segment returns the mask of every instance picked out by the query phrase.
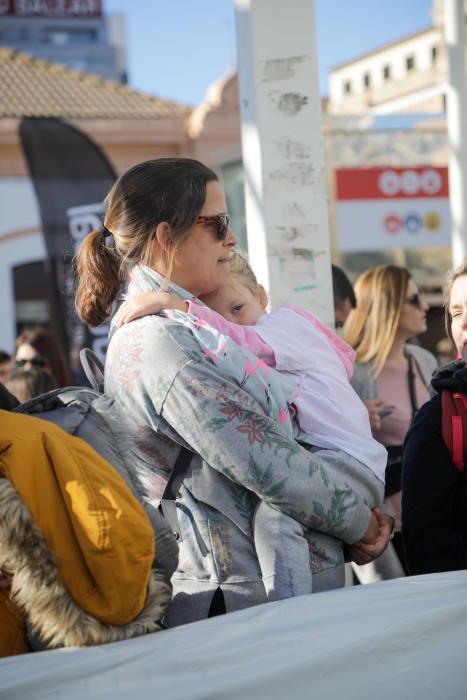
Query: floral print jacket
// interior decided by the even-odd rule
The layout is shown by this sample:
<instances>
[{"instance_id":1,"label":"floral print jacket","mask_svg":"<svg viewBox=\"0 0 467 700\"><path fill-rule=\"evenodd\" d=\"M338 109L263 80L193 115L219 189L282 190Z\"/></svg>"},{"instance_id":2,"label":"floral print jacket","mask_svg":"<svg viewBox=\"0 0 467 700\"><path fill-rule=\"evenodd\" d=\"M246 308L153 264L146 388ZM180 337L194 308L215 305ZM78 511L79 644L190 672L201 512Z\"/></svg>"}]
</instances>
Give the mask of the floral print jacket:
<instances>
[{"instance_id":1,"label":"floral print jacket","mask_svg":"<svg viewBox=\"0 0 467 700\"><path fill-rule=\"evenodd\" d=\"M310 549L319 553L317 573L343 564L342 542L351 544L361 539L368 526L371 509L351 490L341 469L333 469L332 460L320 458L320 450L309 452L293 439L294 424L273 369L261 374L253 356L213 329L201 329L193 316L179 312L140 318L116 331L109 345L105 374L105 391L123 406L128 416L128 425L121 427L126 436L129 462L134 456L135 475L144 496L157 504L181 446L187 446L195 453L176 503L182 536L179 567L173 578L174 598L168 617L169 626L207 617L214 590L221 587L227 610L243 608L266 600L252 535L252 518L259 498L296 520L307 530ZM163 279L148 267L133 268L127 287L128 293L159 288ZM207 349L211 344L221 350L219 362ZM173 291L184 298L191 298L186 291L172 285Z\"/></svg>"}]
</instances>

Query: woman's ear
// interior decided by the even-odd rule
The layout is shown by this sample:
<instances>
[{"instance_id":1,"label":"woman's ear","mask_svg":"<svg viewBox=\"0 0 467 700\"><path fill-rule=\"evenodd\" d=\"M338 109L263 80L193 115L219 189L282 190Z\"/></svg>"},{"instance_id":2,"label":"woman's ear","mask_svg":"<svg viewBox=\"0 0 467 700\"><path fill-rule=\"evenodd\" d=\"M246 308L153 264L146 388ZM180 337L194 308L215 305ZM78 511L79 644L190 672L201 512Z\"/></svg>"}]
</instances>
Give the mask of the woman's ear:
<instances>
[{"instance_id":1,"label":"woman's ear","mask_svg":"<svg viewBox=\"0 0 467 700\"><path fill-rule=\"evenodd\" d=\"M157 227L155 231L154 238L156 239L160 249L166 253L168 253L171 248L172 244L172 231L170 225L166 222L160 222Z\"/></svg>"},{"instance_id":2,"label":"woman's ear","mask_svg":"<svg viewBox=\"0 0 467 700\"><path fill-rule=\"evenodd\" d=\"M257 297L258 297L261 308L266 309L268 304L268 297L266 291L262 285L258 283L257 288Z\"/></svg>"}]
</instances>

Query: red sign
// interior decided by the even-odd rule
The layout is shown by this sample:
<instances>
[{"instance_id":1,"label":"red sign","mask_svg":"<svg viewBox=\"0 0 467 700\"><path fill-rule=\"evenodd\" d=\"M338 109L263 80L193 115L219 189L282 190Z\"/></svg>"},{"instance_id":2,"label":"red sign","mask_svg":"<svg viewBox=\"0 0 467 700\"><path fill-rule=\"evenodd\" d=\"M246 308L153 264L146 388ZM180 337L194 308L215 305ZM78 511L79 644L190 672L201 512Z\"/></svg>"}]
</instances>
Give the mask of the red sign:
<instances>
[{"instance_id":1,"label":"red sign","mask_svg":"<svg viewBox=\"0 0 467 700\"><path fill-rule=\"evenodd\" d=\"M31 17L46 18L100 18L102 15L102 0L0 0L0 17L33 18Z\"/></svg>"},{"instance_id":2,"label":"red sign","mask_svg":"<svg viewBox=\"0 0 467 700\"><path fill-rule=\"evenodd\" d=\"M352 252L390 249L396 246L403 249L444 246L450 245L451 230L447 168L431 166L419 167L387 167L340 169L336 170L336 223L340 250Z\"/></svg>"},{"instance_id":3,"label":"red sign","mask_svg":"<svg viewBox=\"0 0 467 700\"><path fill-rule=\"evenodd\" d=\"M337 200L370 200L375 199L384 200L391 199L436 198L447 197L449 192L448 181L448 169L444 167L425 166L425 167L398 168L394 167L358 168L340 169L336 171L336 188Z\"/></svg>"}]
</instances>

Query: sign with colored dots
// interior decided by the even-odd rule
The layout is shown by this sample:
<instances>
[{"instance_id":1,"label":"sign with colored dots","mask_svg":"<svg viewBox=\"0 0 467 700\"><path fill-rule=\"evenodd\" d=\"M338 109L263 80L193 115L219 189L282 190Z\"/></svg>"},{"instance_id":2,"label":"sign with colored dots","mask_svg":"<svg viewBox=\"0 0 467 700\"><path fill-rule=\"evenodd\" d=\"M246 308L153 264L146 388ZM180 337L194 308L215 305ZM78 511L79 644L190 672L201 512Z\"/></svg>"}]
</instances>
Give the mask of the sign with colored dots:
<instances>
[{"instance_id":1,"label":"sign with colored dots","mask_svg":"<svg viewBox=\"0 0 467 700\"><path fill-rule=\"evenodd\" d=\"M339 249L344 252L380 250L394 248L409 248L450 246L450 223L448 169L444 167L427 166L408 168L386 167L336 169L336 218Z\"/></svg>"}]
</instances>

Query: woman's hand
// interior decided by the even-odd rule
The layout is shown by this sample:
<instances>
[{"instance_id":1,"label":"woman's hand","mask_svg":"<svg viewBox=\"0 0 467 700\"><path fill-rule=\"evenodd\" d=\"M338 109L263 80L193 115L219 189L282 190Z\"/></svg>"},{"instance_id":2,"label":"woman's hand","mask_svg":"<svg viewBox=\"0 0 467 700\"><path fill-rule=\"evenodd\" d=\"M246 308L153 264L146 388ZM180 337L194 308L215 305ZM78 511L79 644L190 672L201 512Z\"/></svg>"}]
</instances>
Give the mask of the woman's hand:
<instances>
[{"instance_id":1,"label":"woman's hand","mask_svg":"<svg viewBox=\"0 0 467 700\"><path fill-rule=\"evenodd\" d=\"M119 327L137 318L150 314L156 314L165 309L175 309L187 311L187 303L173 295L166 292L153 291L155 292L143 292L135 294L122 303L113 320L117 327Z\"/></svg>"},{"instance_id":2,"label":"woman's hand","mask_svg":"<svg viewBox=\"0 0 467 700\"><path fill-rule=\"evenodd\" d=\"M356 544L350 547L350 557L356 564L363 565L369 563L381 555L385 550L388 544L393 531L394 519L382 512L379 508L374 508L373 512L378 524L378 531L375 541L371 543L367 543L364 541L368 533L368 529L363 539ZM369 525L372 526L372 520Z\"/></svg>"},{"instance_id":3,"label":"woman's hand","mask_svg":"<svg viewBox=\"0 0 467 700\"><path fill-rule=\"evenodd\" d=\"M362 543L364 544L373 545L377 540L379 529L379 525L377 515L372 510L370 521L367 529L364 535L361 540L358 544Z\"/></svg>"}]
</instances>

